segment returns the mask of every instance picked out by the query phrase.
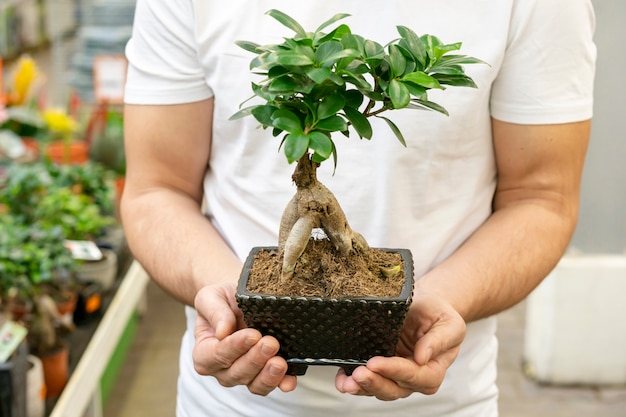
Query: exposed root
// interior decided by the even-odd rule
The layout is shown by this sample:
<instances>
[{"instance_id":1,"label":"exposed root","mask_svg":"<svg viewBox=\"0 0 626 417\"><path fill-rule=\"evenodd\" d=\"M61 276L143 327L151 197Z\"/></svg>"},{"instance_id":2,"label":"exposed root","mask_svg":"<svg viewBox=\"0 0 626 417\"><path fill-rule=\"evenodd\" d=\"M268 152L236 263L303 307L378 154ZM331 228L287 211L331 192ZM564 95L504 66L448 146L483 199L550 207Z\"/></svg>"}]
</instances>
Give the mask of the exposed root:
<instances>
[{"instance_id":1,"label":"exposed root","mask_svg":"<svg viewBox=\"0 0 626 417\"><path fill-rule=\"evenodd\" d=\"M331 242L341 255L346 255L355 249L368 254L369 246L363 236L351 229L341 207L332 192L316 179L316 171L318 164L310 160L308 155L304 155L298 162L292 178L297 187L296 193L285 209L281 221L279 236L279 247L283 255L282 279L291 279L297 261L304 251L314 228L322 228Z\"/></svg>"}]
</instances>

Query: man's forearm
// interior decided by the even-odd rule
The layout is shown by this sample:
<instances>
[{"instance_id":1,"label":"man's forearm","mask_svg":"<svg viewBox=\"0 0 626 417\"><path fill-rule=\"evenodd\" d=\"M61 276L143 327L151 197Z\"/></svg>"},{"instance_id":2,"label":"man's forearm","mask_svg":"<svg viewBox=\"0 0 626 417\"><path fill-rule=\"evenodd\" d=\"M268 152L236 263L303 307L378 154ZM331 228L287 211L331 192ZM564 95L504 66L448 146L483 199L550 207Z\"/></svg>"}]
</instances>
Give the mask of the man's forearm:
<instances>
[{"instance_id":1,"label":"man's forearm","mask_svg":"<svg viewBox=\"0 0 626 417\"><path fill-rule=\"evenodd\" d=\"M125 194L122 204L122 215L129 245L133 254L157 283L179 300L189 305L193 305L194 298L198 290L205 285L236 280L242 265L211 224L201 213L197 203L185 195L168 190L156 190L139 195Z\"/></svg>"},{"instance_id":2,"label":"man's forearm","mask_svg":"<svg viewBox=\"0 0 626 417\"><path fill-rule=\"evenodd\" d=\"M449 300L467 322L477 320L500 312L516 304L529 294L554 267L559 260L566 248L574 228L575 215L566 216L550 207L529 202L515 205L496 211L464 244L455 254L417 281L416 291L431 291Z\"/></svg>"}]
</instances>

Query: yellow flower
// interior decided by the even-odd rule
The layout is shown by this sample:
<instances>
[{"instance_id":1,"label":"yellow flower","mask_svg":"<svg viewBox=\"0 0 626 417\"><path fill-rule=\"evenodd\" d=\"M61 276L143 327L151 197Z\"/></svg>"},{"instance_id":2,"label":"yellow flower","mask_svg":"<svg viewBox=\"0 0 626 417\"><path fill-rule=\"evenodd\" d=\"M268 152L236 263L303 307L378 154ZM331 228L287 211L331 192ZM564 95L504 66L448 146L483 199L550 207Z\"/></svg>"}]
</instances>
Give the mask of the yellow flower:
<instances>
[{"instance_id":1,"label":"yellow flower","mask_svg":"<svg viewBox=\"0 0 626 417\"><path fill-rule=\"evenodd\" d=\"M75 132L77 129L77 122L63 110L52 108L53 109L48 109L43 112L43 118L50 131L55 133L66 134Z\"/></svg>"},{"instance_id":2,"label":"yellow flower","mask_svg":"<svg viewBox=\"0 0 626 417\"><path fill-rule=\"evenodd\" d=\"M22 56L18 61L16 70L13 77L13 85L9 95L10 105L22 105L28 97L32 86L38 75L38 69L34 60L28 56Z\"/></svg>"}]
</instances>

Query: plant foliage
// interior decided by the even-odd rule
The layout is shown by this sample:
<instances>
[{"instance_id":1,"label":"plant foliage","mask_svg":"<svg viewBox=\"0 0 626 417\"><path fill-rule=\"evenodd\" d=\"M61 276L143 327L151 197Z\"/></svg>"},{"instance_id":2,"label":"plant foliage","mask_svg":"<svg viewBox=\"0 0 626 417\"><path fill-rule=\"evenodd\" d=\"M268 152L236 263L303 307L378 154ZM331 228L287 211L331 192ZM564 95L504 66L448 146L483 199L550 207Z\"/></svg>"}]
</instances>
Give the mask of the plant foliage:
<instances>
[{"instance_id":1,"label":"plant foliage","mask_svg":"<svg viewBox=\"0 0 626 417\"><path fill-rule=\"evenodd\" d=\"M461 49L461 43L445 44L436 37L429 35L419 36L406 26L396 26L400 37L384 45L353 33L348 25L340 24L327 33L323 30L350 15L337 14L322 24L313 32L308 32L293 18L277 10L269 10L267 13L296 34L286 39L281 44L261 45L248 41L238 41L237 46L257 55L250 63L251 70L264 77L262 81L252 83L253 97L261 98L265 102L240 109L231 119L252 115L265 128L271 128L275 137L283 134L281 144L289 163L299 160L309 150L314 161L320 163L332 156L337 161L336 149L331 134L337 131L349 136L349 126L362 138L371 139L373 133L369 118L378 117L386 121L398 140L406 147L405 139L393 121L380 115L387 110L407 108L433 110L447 115L447 111L440 105L429 100L427 93L429 89L443 89L448 86L476 87L474 81L465 74L463 65L484 62L472 57L450 53Z\"/></svg>"}]
</instances>

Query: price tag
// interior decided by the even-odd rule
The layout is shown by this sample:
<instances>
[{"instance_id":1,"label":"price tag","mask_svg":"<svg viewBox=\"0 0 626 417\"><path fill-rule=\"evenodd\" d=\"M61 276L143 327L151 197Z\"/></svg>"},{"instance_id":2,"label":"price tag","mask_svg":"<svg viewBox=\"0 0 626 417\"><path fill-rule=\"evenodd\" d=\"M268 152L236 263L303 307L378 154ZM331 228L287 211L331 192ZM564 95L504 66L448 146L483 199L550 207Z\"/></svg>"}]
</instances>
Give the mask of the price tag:
<instances>
[{"instance_id":1,"label":"price tag","mask_svg":"<svg viewBox=\"0 0 626 417\"><path fill-rule=\"evenodd\" d=\"M106 55L108 54L102 54L94 56L93 65L94 95L98 103L123 104L124 91L126 79L127 65L127 61L124 55L116 54Z\"/></svg>"},{"instance_id":2,"label":"price tag","mask_svg":"<svg viewBox=\"0 0 626 417\"><path fill-rule=\"evenodd\" d=\"M67 249L71 252L74 259L82 260L87 261L98 261L102 260L104 255L99 247L92 241L87 241L67 240L64 242Z\"/></svg>"},{"instance_id":3,"label":"price tag","mask_svg":"<svg viewBox=\"0 0 626 417\"><path fill-rule=\"evenodd\" d=\"M12 321L6 321L0 329L0 363L3 363L7 361L25 337L27 333L27 329L24 327Z\"/></svg>"}]
</instances>

